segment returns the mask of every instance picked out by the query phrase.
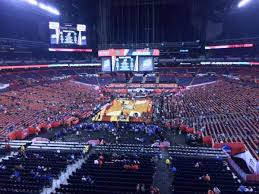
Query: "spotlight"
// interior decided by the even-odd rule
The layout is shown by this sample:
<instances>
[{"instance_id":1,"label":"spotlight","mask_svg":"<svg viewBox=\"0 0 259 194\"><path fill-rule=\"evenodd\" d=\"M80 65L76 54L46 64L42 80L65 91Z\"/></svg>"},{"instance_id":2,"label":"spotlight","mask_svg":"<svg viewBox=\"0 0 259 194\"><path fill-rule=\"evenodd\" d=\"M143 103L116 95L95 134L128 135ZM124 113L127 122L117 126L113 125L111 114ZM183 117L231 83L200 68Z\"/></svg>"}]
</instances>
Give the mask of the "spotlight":
<instances>
[{"instance_id":1,"label":"spotlight","mask_svg":"<svg viewBox=\"0 0 259 194\"><path fill-rule=\"evenodd\" d=\"M59 11L58 10L54 8L49 6L42 3L39 3L38 6L42 9L47 11L56 15L60 15Z\"/></svg>"},{"instance_id":2,"label":"spotlight","mask_svg":"<svg viewBox=\"0 0 259 194\"><path fill-rule=\"evenodd\" d=\"M50 6L37 1L38 0L21 0L27 3L37 7L41 9L46 11L55 15L60 15L60 12L56 9Z\"/></svg>"},{"instance_id":3,"label":"spotlight","mask_svg":"<svg viewBox=\"0 0 259 194\"><path fill-rule=\"evenodd\" d=\"M38 5L38 2L35 0L23 0L26 1L28 3L33 5L36 6Z\"/></svg>"},{"instance_id":4,"label":"spotlight","mask_svg":"<svg viewBox=\"0 0 259 194\"><path fill-rule=\"evenodd\" d=\"M241 0L238 5L239 9L240 8L244 6L250 2L252 0Z\"/></svg>"}]
</instances>

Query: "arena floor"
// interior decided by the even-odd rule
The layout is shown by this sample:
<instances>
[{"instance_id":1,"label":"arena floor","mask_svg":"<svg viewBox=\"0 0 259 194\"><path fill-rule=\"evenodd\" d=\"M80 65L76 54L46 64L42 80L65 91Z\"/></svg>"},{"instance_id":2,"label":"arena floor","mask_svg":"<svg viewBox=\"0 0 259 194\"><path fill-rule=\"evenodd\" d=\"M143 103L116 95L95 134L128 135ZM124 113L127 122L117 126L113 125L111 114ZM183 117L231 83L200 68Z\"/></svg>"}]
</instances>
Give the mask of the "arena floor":
<instances>
[{"instance_id":1,"label":"arena floor","mask_svg":"<svg viewBox=\"0 0 259 194\"><path fill-rule=\"evenodd\" d=\"M152 100L148 99L131 100L127 99L116 99L111 102L111 103L104 106L101 111L94 116L93 121L118 122L151 122L152 116Z\"/></svg>"}]
</instances>

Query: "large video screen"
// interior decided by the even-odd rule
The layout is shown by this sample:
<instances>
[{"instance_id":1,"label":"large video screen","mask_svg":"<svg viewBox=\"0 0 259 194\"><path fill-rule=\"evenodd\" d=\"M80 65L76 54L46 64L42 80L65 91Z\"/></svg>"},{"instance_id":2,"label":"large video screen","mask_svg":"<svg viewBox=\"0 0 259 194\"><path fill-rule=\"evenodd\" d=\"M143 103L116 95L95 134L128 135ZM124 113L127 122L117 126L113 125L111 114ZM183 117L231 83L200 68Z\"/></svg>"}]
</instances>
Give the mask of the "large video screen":
<instances>
[{"instance_id":1,"label":"large video screen","mask_svg":"<svg viewBox=\"0 0 259 194\"><path fill-rule=\"evenodd\" d=\"M153 57L139 57L139 71L153 71L154 69L154 62Z\"/></svg>"},{"instance_id":2,"label":"large video screen","mask_svg":"<svg viewBox=\"0 0 259 194\"><path fill-rule=\"evenodd\" d=\"M105 57L103 58L102 59L102 71L105 72L111 72L111 65L112 65L111 61L111 57Z\"/></svg>"},{"instance_id":3,"label":"large video screen","mask_svg":"<svg viewBox=\"0 0 259 194\"><path fill-rule=\"evenodd\" d=\"M115 64L114 71L135 71L135 65L136 67L135 63L136 61L135 57L127 56L125 57L117 57L115 60Z\"/></svg>"},{"instance_id":4,"label":"large video screen","mask_svg":"<svg viewBox=\"0 0 259 194\"><path fill-rule=\"evenodd\" d=\"M50 41L51 45L73 46L87 46L87 38L86 25L80 24L70 24L55 22L49 22L50 37Z\"/></svg>"}]
</instances>

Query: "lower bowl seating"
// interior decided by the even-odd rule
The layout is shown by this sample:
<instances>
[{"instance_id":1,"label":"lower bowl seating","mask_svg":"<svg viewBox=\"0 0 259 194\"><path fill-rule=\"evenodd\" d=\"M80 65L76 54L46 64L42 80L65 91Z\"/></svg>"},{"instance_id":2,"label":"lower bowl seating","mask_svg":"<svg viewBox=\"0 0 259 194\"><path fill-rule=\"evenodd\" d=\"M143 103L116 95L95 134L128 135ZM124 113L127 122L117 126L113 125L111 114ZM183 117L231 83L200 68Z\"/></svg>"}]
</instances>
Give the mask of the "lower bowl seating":
<instances>
[{"instance_id":1,"label":"lower bowl seating","mask_svg":"<svg viewBox=\"0 0 259 194\"><path fill-rule=\"evenodd\" d=\"M126 193L135 193L137 184L144 184L146 189L146 193L149 193L149 189L153 182L154 164L151 160L151 156L147 155L142 155L124 154L116 155L115 157L111 154L101 154L104 158L104 164L101 166L94 164L95 160L97 160L99 156L98 154L92 154L79 170L72 174L68 180L68 184L63 184L60 188L56 189L56 193L68 193L72 194L89 193L107 194ZM123 165L133 163L136 162L140 165L138 170L133 170L125 169ZM82 179L83 176L90 176L93 183L89 184L90 183L86 184Z\"/></svg>"},{"instance_id":2,"label":"lower bowl seating","mask_svg":"<svg viewBox=\"0 0 259 194\"><path fill-rule=\"evenodd\" d=\"M233 178L233 173L228 166L227 162L223 160L220 160L216 158L194 158L178 156L172 155L173 160L172 161L172 166L176 167L177 171L172 184L172 188L175 194L196 194L207 193L209 189L213 189L214 187L218 187L221 191L221 193L239 193L237 191L241 183L237 178ZM211 180L208 182L204 182L200 177L208 174ZM199 167L194 167L198 162L200 163ZM254 191L257 189L254 187Z\"/></svg>"},{"instance_id":3,"label":"lower bowl seating","mask_svg":"<svg viewBox=\"0 0 259 194\"><path fill-rule=\"evenodd\" d=\"M23 194L37 194L41 192L43 188L51 186L53 178L58 178L61 172L65 171L68 164L74 162L70 158L71 154L69 152L65 152L57 153L56 151L36 150L27 150L24 156L20 155L14 156L8 159L4 159L0 164L1 167L0 172L0 194L11 194L16 193ZM75 159L79 157L79 153L73 153Z\"/></svg>"}]
</instances>

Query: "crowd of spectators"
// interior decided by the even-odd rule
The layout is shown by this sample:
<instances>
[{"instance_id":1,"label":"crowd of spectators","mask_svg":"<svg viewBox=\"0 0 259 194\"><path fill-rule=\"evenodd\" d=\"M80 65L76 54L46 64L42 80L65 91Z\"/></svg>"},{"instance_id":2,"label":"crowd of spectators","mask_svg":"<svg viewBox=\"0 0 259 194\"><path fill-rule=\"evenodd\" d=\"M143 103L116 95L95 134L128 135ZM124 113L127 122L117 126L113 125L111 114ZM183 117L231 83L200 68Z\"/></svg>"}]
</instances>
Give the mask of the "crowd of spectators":
<instances>
[{"instance_id":1,"label":"crowd of spectators","mask_svg":"<svg viewBox=\"0 0 259 194\"><path fill-rule=\"evenodd\" d=\"M86 136L89 136L94 133L99 134L100 143L102 139L109 143L119 143L124 142L126 138L131 142L150 144L152 139L154 144L155 138L162 142L166 140L163 135L163 128L157 125L148 124L140 123L126 123L122 124L114 123L99 122L85 121L77 125L62 129L56 132L53 138L56 140L60 139L64 141L86 141ZM127 132L127 137L124 136Z\"/></svg>"},{"instance_id":2,"label":"crowd of spectators","mask_svg":"<svg viewBox=\"0 0 259 194\"><path fill-rule=\"evenodd\" d=\"M226 142L243 142L252 153L254 156L258 157L259 123L258 110L259 107L258 100L259 89L249 86L244 86L237 83L233 83L226 81L219 81L213 84L196 87L179 92L177 95L165 95L161 98L158 99L161 106L162 120L167 121L178 121L201 132L206 136L210 136L214 139L215 143Z\"/></svg>"},{"instance_id":3,"label":"crowd of spectators","mask_svg":"<svg viewBox=\"0 0 259 194\"><path fill-rule=\"evenodd\" d=\"M76 117L80 119L80 117L85 117L92 112L96 105L102 102L99 91L92 87L67 80L67 81L53 83L41 85L3 93L0 98L1 109L0 116L0 125L5 131L10 132L14 130L21 130L30 127L38 127L36 126L43 123L48 124L57 121L62 121L66 118L72 117Z\"/></svg>"}]
</instances>

